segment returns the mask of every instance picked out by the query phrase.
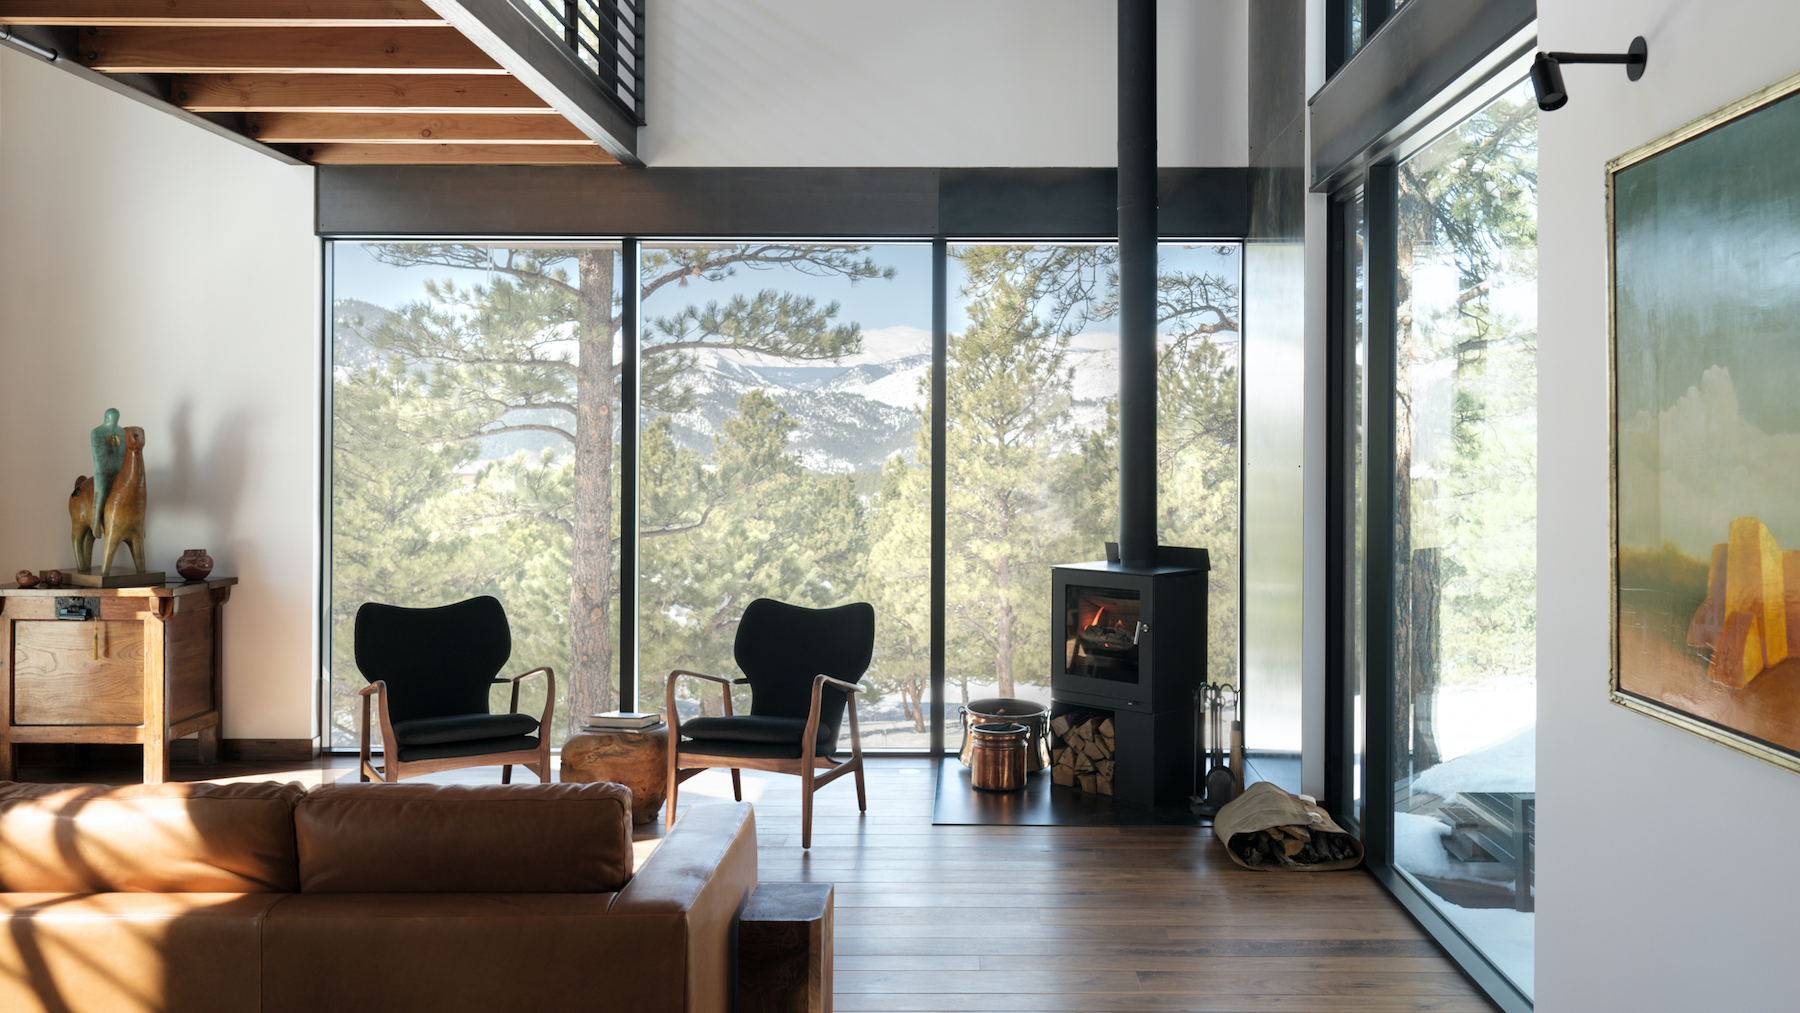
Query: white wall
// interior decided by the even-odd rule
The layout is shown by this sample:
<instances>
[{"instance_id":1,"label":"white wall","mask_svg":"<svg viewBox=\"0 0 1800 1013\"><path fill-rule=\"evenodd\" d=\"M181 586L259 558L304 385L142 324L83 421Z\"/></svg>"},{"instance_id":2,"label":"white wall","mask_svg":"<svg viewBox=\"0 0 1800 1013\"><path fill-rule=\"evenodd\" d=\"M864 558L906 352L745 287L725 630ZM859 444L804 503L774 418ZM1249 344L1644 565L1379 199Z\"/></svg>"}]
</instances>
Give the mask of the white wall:
<instances>
[{"instance_id":1,"label":"white wall","mask_svg":"<svg viewBox=\"0 0 1800 1013\"><path fill-rule=\"evenodd\" d=\"M1615 67L1565 67L1570 102L1540 118L1539 446L1539 671L1537 1008L1547 1013L1601 1010L1793 1009L1792 961L1800 878L1787 843L1800 838L1800 777L1608 702L1608 452L1605 161L1709 111L1800 70L1800 7L1785 0L1539 0L1541 49L1620 52L1639 33L1650 46L1646 74L1634 85Z\"/></svg>"},{"instance_id":2,"label":"white wall","mask_svg":"<svg viewBox=\"0 0 1800 1013\"><path fill-rule=\"evenodd\" d=\"M0 52L0 433L0 569L72 567L66 499L75 477L93 470L87 435L108 406L121 409L121 423L146 429L151 566L169 571L184 548L209 548L218 574L239 576L225 619L224 735L229 738L307 738L314 735L314 617L317 607L320 308L311 169L285 165L11 50Z\"/></svg>"},{"instance_id":3,"label":"white wall","mask_svg":"<svg viewBox=\"0 0 1800 1013\"><path fill-rule=\"evenodd\" d=\"M1108 166L1116 164L1115 6L1098 0L915 0L905 3L838 0L659 0L647 7L646 116L639 153L650 166ZM1159 164L1166 166L1243 166L1247 156L1247 0L1163 0L1159 5Z\"/></svg>"}]
</instances>

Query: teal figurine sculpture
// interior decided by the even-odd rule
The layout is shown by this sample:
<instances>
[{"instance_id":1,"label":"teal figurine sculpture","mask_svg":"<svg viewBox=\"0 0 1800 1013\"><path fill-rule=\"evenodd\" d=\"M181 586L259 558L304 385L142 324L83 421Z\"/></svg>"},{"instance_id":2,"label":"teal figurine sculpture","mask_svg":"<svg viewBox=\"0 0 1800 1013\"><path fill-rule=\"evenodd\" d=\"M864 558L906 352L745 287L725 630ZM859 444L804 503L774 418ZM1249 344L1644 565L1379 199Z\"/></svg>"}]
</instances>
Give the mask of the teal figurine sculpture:
<instances>
[{"instance_id":1,"label":"teal figurine sculpture","mask_svg":"<svg viewBox=\"0 0 1800 1013\"><path fill-rule=\"evenodd\" d=\"M147 487L142 454L145 436L141 427L119 427L119 410L110 408L105 411L103 423L92 431L91 442L95 468L94 476L78 476L69 503L72 543L79 573L91 572L94 541L100 540L104 549L100 575L109 574L113 557L121 543L130 549L137 573L144 573L146 562L144 540Z\"/></svg>"}]
</instances>

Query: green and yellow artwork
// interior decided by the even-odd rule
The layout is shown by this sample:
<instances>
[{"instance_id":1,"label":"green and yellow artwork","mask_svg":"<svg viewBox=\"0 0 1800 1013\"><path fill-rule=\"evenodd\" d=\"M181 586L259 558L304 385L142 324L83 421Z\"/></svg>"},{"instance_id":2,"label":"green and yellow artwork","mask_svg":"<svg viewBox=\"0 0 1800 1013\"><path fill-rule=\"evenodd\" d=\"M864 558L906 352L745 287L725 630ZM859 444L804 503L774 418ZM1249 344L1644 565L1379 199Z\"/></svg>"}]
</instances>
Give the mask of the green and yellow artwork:
<instances>
[{"instance_id":1,"label":"green and yellow artwork","mask_svg":"<svg viewBox=\"0 0 1800 1013\"><path fill-rule=\"evenodd\" d=\"M1799 76L1734 104L1608 164L1613 263L1616 640L1613 699L1777 764L1800 770L1800 92Z\"/></svg>"}]
</instances>

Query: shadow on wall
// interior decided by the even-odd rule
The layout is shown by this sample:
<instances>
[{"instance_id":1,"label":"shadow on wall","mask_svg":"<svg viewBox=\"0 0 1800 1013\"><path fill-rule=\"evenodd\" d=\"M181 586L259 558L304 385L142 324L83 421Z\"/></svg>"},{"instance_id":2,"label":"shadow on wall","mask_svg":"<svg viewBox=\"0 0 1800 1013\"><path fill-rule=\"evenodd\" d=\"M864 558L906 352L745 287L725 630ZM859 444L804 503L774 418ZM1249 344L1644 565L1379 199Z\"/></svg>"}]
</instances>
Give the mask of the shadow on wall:
<instances>
[{"instance_id":1,"label":"shadow on wall","mask_svg":"<svg viewBox=\"0 0 1800 1013\"><path fill-rule=\"evenodd\" d=\"M249 443L259 430L259 421L251 411L239 408L226 415L212 428L210 445L197 453L194 432L192 399L183 399L171 414L166 437L170 442L169 469L151 471L152 496L151 515L160 519L162 532L175 528L203 533L198 537L220 548L209 549L217 561L217 573L237 573L243 561L227 554L239 543L237 521L245 493L250 452ZM161 545L159 551L171 557L180 550Z\"/></svg>"}]
</instances>

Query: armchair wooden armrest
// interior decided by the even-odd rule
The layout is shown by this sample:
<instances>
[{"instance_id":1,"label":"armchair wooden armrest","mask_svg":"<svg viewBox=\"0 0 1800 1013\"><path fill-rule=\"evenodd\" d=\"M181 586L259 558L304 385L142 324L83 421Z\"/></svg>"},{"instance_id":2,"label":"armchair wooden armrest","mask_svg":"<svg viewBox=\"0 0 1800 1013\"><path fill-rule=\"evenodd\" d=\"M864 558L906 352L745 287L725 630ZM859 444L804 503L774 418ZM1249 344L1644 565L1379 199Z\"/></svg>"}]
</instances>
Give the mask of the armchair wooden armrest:
<instances>
[{"instance_id":1,"label":"armchair wooden armrest","mask_svg":"<svg viewBox=\"0 0 1800 1013\"><path fill-rule=\"evenodd\" d=\"M385 756L396 749L387 700L387 687L384 680L376 680L358 691L361 705L358 725L359 741L359 781L369 781L373 772L371 747L370 700L375 700Z\"/></svg>"},{"instance_id":2,"label":"armchair wooden armrest","mask_svg":"<svg viewBox=\"0 0 1800 1013\"><path fill-rule=\"evenodd\" d=\"M542 673L547 681L545 704L540 721L540 734L547 737L549 733L551 719L553 715L556 687L553 669L547 666L540 666L514 677L508 680L496 677L495 682L511 682L510 713L518 713L520 685L523 680Z\"/></svg>"},{"instance_id":3,"label":"armchair wooden armrest","mask_svg":"<svg viewBox=\"0 0 1800 1013\"><path fill-rule=\"evenodd\" d=\"M665 685L665 718L673 734L672 744L679 741L679 729L678 712L675 705L675 688L678 676L688 676L716 683L721 686L723 701L723 715L733 717L734 711L729 688L734 685L747 685L749 680L742 678L733 679L694 671L677 669L671 671Z\"/></svg>"},{"instance_id":4,"label":"armchair wooden armrest","mask_svg":"<svg viewBox=\"0 0 1800 1013\"><path fill-rule=\"evenodd\" d=\"M814 677L807 725L803 734L803 763L810 768L813 764L816 753L816 741L824 687L829 684L846 690L852 742L852 761L861 760L860 739L855 694L863 689L858 685L821 674ZM845 772L848 767L840 767L817 779L817 784L821 786Z\"/></svg>"}]
</instances>

